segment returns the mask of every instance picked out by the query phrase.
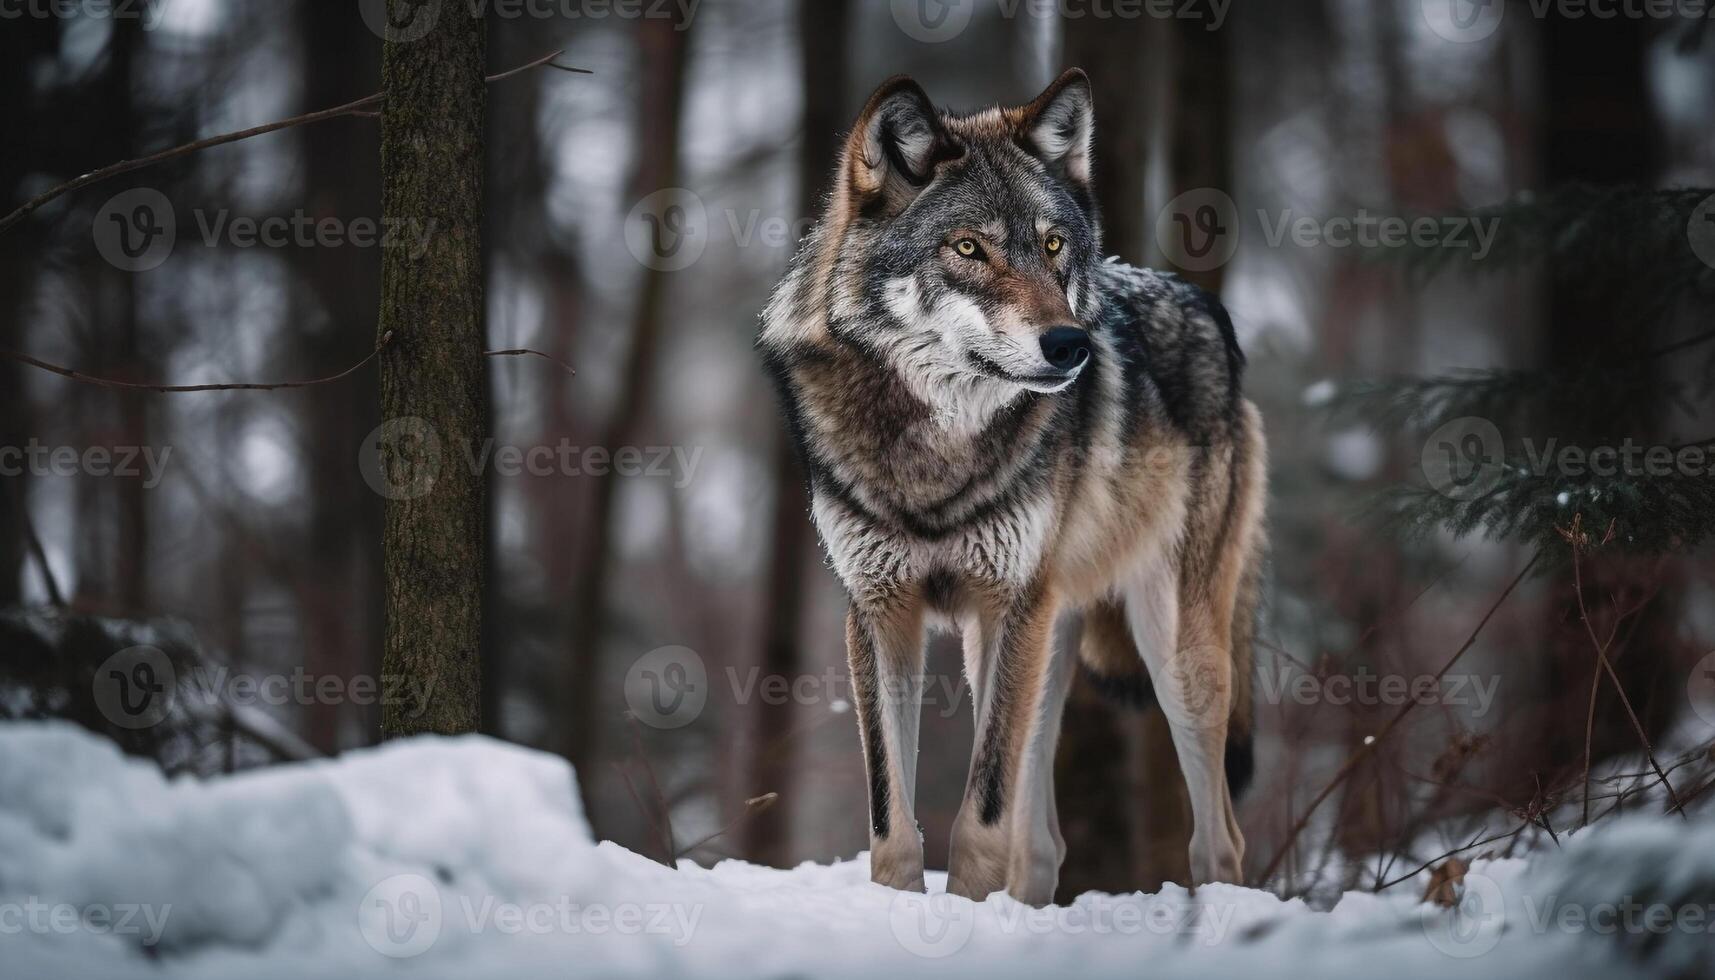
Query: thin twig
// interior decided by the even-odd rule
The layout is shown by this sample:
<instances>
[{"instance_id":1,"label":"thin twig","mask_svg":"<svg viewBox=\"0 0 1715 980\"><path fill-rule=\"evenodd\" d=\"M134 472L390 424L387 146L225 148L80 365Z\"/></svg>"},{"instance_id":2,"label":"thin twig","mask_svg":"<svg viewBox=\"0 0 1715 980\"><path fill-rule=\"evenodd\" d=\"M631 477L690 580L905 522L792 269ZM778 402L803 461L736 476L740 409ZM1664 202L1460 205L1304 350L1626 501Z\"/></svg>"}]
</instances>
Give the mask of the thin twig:
<instances>
[{"instance_id":1,"label":"thin twig","mask_svg":"<svg viewBox=\"0 0 1715 980\"><path fill-rule=\"evenodd\" d=\"M1582 827L1590 823L1589 799L1591 776L1594 716L1602 677L1601 671L1593 671L1590 694L1587 707L1583 780ZM1612 650L1614 660L1628 647L1635 633L1639 619L1635 616L1655 597L1653 593L1627 611L1621 611L1616 603L1617 618L1608 640L1607 649ZM1632 619L1626 638L1617 649L1612 646L1622 623L1627 617Z\"/></svg>"},{"instance_id":2,"label":"thin twig","mask_svg":"<svg viewBox=\"0 0 1715 980\"><path fill-rule=\"evenodd\" d=\"M590 70L555 64L552 60L564 52L563 48L538 58L502 72L486 77L485 82L492 84L537 67L547 66L574 73L593 74Z\"/></svg>"},{"instance_id":3,"label":"thin twig","mask_svg":"<svg viewBox=\"0 0 1715 980\"><path fill-rule=\"evenodd\" d=\"M745 800L745 809L733 820L724 827L679 849L674 859L683 857L732 831L742 822L763 812L770 808L777 802L779 794L774 791Z\"/></svg>"},{"instance_id":4,"label":"thin twig","mask_svg":"<svg viewBox=\"0 0 1715 980\"><path fill-rule=\"evenodd\" d=\"M1554 806L1549 796L1545 795L1540 772L1533 772L1532 775L1536 785L1536 790L1530 802L1523 809L1522 814L1526 820L1539 826L1547 832L1556 847L1560 847L1561 843L1558 833L1554 830L1549 815Z\"/></svg>"},{"instance_id":5,"label":"thin twig","mask_svg":"<svg viewBox=\"0 0 1715 980\"><path fill-rule=\"evenodd\" d=\"M1303 811L1290 832L1271 858L1258 880L1264 883L1271 878L1306 827L1315 811L1356 769L1358 764L1376 749L1418 704L1417 700L1408 700L1388 722L1347 758L1330 782L1317 794ZM1479 635L1504 602L1525 578L1541 557L1538 551L1498 596L1461 646L1442 666L1433 679L1438 682L1474 644Z\"/></svg>"},{"instance_id":6,"label":"thin twig","mask_svg":"<svg viewBox=\"0 0 1715 980\"><path fill-rule=\"evenodd\" d=\"M1649 358L1658 357L1707 342L1715 339L1715 330L1696 334L1689 337L1646 352L1642 357Z\"/></svg>"},{"instance_id":7,"label":"thin twig","mask_svg":"<svg viewBox=\"0 0 1715 980\"><path fill-rule=\"evenodd\" d=\"M123 160L86 173L42 192L0 219L0 234L42 206L63 195L101 181L184 155L289 128L346 116L376 116L373 107L382 103L385 93L378 92L344 104L190 142L132 160ZM561 49L514 68L486 78L487 82L494 83L529 69L549 64L562 53ZM562 70L589 73L585 70L552 65Z\"/></svg>"},{"instance_id":8,"label":"thin twig","mask_svg":"<svg viewBox=\"0 0 1715 980\"><path fill-rule=\"evenodd\" d=\"M576 370L570 364L554 356L538 350L527 348L516 348L484 351L484 356L509 356L530 355L543 358L557 364L567 372L576 375Z\"/></svg>"},{"instance_id":9,"label":"thin twig","mask_svg":"<svg viewBox=\"0 0 1715 980\"><path fill-rule=\"evenodd\" d=\"M29 516L25 495L21 489L18 495L21 512L20 516L28 549L32 557L39 567L50 602L54 606L63 608L66 604L65 599L49 563L45 550Z\"/></svg>"},{"instance_id":10,"label":"thin twig","mask_svg":"<svg viewBox=\"0 0 1715 980\"><path fill-rule=\"evenodd\" d=\"M1588 537L1581 527L1581 514L1575 514L1571 532L1562 532L1572 549L1575 591L1582 622L1596 651L1598 663L1613 685L1644 750L1647 760L1664 787L1673 805L1672 809L1678 811L1684 821L1689 819L1674 788L1655 757L1652 744L1643 728L1623 687L1606 654L1607 646L1598 639L1590 619L1583 592L1581 568L1583 548L1588 542ZM1613 523L1609 524L1605 540L1613 536Z\"/></svg>"},{"instance_id":11,"label":"thin twig","mask_svg":"<svg viewBox=\"0 0 1715 980\"><path fill-rule=\"evenodd\" d=\"M659 823L644 805L629 774L621 764L613 761L612 765L615 771L622 779L628 792L639 811L649 823L652 830L659 832ZM668 867L675 867L675 860L672 853L670 849L655 860Z\"/></svg>"},{"instance_id":12,"label":"thin twig","mask_svg":"<svg viewBox=\"0 0 1715 980\"><path fill-rule=\"evenodd\" d=\"M1710 779L1697 788L1686 794L1683 798L1683 803L1687 805L1693 802L1703 794L1715 786L1715 779Z\"/></svg>"},{"instance_id":13,"label":"thin twig","mask_svg":"<svg viewBox=\"0 0 1715 980\"><path fill-rule=\"evenodd\" d=\"M173 385L132 382L96 377L11 350L0 348L0 356L39 368L78 382L119 390L164 393L177 393L222 390L269 390L310 387L343 379L365 366L390 344L394 334L389 329L364 358L337 374L309 380L265 383L238 382L189 385Z\"/></svg>"},{"instance_id":14,"label":"thin twig","mask_svg":"<svg viewBox=\"0 0 1715 980\"><path fill-rule=\"evenodd\" d=\"M324 754L257 706L233 703L223 698L219 700L218 707L202 705L197 698L185 699L187 713L211 723L224 725L256 742L282 760L298 762L322 758ZM200 658L206 663L208 658Z\"/></svg>"},{"instance_id":15,"label":"thin twig","mask_svg":"<svg viewBox=\"0 0 1715 980\"><path fill-rule=\"evenodd\" d=\"M1421 865L1415 870L1396 878L1377 885L1375 891L1379 892L1411 878L1439 862L1470 849L1501 840L1516 837L1532 824L1531 820L1527 819L1512 831L1497 834L1480 840L1475 840L1461 847L1452 850Z\"/></svg>"},{"instance_id":16,"label":"thin twig","mask_svg":"<svg viewBox=\"0 0 1715 980\"><path fill-rule=\"evenodd\" d=\"M667 857L666 863L670 867L675 866L677 850L671 819L671 810L666 800L647 755L644 751L640 734L640 725L635 716L628 714L635 755L642 765L661 816L660 830L662 839L663 852Z\"/></svg>"}]
</instances>

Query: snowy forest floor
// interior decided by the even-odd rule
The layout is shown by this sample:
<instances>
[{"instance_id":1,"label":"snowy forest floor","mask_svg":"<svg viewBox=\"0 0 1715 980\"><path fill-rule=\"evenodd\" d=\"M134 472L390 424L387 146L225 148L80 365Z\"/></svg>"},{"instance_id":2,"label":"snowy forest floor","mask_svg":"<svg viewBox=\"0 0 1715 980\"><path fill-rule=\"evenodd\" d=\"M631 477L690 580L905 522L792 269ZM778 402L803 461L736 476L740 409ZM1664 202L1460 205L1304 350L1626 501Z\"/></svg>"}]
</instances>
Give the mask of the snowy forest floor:
<instances>
[{"instance_id":1,"label":"snowy forest floor","mask_svg":"<svg viewBox=\"0 0 1715 980\"><path fill-rule=\"evenodd\" d=\"M1378 894L1351 891L1325 912L1262 890L1228 886L1122 895L1084 894L1071 906L1031 909L998 894L979 904L943 894L945 875L931 875L929 896L895 892L868 882L867 857L779 871L734 861L670 869L591 836L564 760L484 738L413 739L319 763L275 767L207 781L165 779L151 763L124 757L110 744L64 723L0 725L0 977L232 977L535 976L817 977L832 976L1126 976L1517 977L1715 977L1715 828L1705 821L1639 816L1606 822L1529 857L1471 862L1455 909L1424 902L1421 883Z\"/></svg>"}]
</instances>

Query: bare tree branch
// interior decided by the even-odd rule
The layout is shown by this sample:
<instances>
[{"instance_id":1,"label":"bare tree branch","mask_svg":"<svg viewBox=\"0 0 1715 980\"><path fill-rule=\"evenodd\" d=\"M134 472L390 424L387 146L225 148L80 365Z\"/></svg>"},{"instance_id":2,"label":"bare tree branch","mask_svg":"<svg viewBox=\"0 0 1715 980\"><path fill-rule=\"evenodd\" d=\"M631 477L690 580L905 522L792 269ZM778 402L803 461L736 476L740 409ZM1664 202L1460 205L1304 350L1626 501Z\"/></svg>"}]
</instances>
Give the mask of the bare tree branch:
<instances>
[{"instance_id":1,"label":"bare tree branch","mask_svg":"<svg viewBox=\"0 0 1715 980\"><path fill-rule=\"evenodd\" d=\"M309 387L343 379L368 364L392 341L393 333L389 330L363 359L337 374L310 380L267 383L216 383L192 385L173 385L131 382L95 377L18 352L0 348L0 357L17 361L82 383L121 390L166 393L193 392L221 390L268 390Z\"/></svg>"},{"instance_id":2,"label":"bare tree branch","mask_svg":"<svg viewBox=\"0 0 1715 980\"><path fill-rule=\"evenodd\" d=\"M89 172L42 192L0 219L0 234L42 206L63 195L101 181L188 154L297 126L348 116L375 117L375 108L381 104L385 93L378 92L345 104L199 140L177 146L137 159L120 161ZM486 82L494 83L530 69L546 65L566 71L588 74L588 70L553 64L553 59L563 53L561 49L509 70L487 77Z\"/></svg>"},{"instance_id":3,"label":"bare tree branch","mask_svg":"<svg viewBox=\"0 0 1715 980\"><path fill-rule=\"evenodd\" d=\"M507 356L530 355L543 358L557 364L569 373L576 375L576 369L563 360L547 353L538 350L527 348L516 348L484 351L484 356Z\"/></svg>"},{"instance_id":4,"label":"bare tree branch","mask_svg":"<svg viewBox=\"0 0 1715 980\"><path fill-rule=\"evenodd\" d=\"M172 385L121 381L95 377L18 352L0 348L0 356L48 371L81 383L123 390L168 393L226 390L269 390L308 387L340 380L365 366L391 342L393 334L389 332L363 359L345 370L330 376L310 380L267 383L217 383L194 385ZM565 361L543 352L528 348L483 351L484 356L506 356L531 355L551 361L574 375L576 370Z\"/></svg>"}]
</instances>

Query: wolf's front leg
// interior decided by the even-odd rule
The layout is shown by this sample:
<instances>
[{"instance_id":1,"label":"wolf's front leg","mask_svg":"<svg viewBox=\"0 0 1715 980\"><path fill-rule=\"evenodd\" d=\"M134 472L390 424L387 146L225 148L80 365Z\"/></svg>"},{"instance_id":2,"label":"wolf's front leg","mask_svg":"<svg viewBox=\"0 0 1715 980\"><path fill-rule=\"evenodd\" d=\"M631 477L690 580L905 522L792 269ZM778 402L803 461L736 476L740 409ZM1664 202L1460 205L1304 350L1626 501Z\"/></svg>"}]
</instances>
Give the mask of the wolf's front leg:
<instances>
[{"instance_id":1,"label":"wolf's front leg","mask_svg":"<svg viewBox=\"0 0 1715 980\"><path fill-rule=\"evenodd\" d=\"M919 734L923 652L922 607L914 600L861 604L855 599L847 619L848 654L869 786L871 877L874 882L903 890L924 891L923 845L914 812L915 777Z\"/></svg>"},{"instance_id":2,"label":"wolf's front leg","mask_svg":"<svg viewBox=\"0 0 1715 980\"><path fill-rule=\"evenodd\" d=\"M981 627L986 682L972 686L977 703L977 734L965 796L954 824L948 891L977 901L1002 888L1021 902L1039 906L1052 900L1062 856L1055 818L1052 782L1053 755L1071 662L1056 663L1052 646L1054 602L1046 587L1038 584L1010 598L996 615L985 617Z\"/></svg>"}]
</instances>

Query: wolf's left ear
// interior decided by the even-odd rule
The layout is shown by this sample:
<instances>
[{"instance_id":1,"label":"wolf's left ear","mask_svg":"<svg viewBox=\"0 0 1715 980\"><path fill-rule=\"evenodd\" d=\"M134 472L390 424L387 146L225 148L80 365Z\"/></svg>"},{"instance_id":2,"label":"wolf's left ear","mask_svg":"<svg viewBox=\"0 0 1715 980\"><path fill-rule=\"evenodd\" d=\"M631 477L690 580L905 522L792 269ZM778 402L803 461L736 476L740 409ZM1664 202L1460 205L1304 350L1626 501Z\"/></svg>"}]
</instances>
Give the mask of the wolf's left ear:
<instances>
[{"instance_id":1,"label":"wolf's left ear","mask_svg":"<svg viewBox=\"0 0 1715 980\"><path fill-rule=\"evenodd\" d=\"M1057 167L1070 180L1085 187L1090 184L1093 131L1093 104L1089 79L1082 69L1072 68L1063 73L1035 100L1018 110L1017 137L1026 149L1053 167Z\"/></svg>"}]
</instances>

